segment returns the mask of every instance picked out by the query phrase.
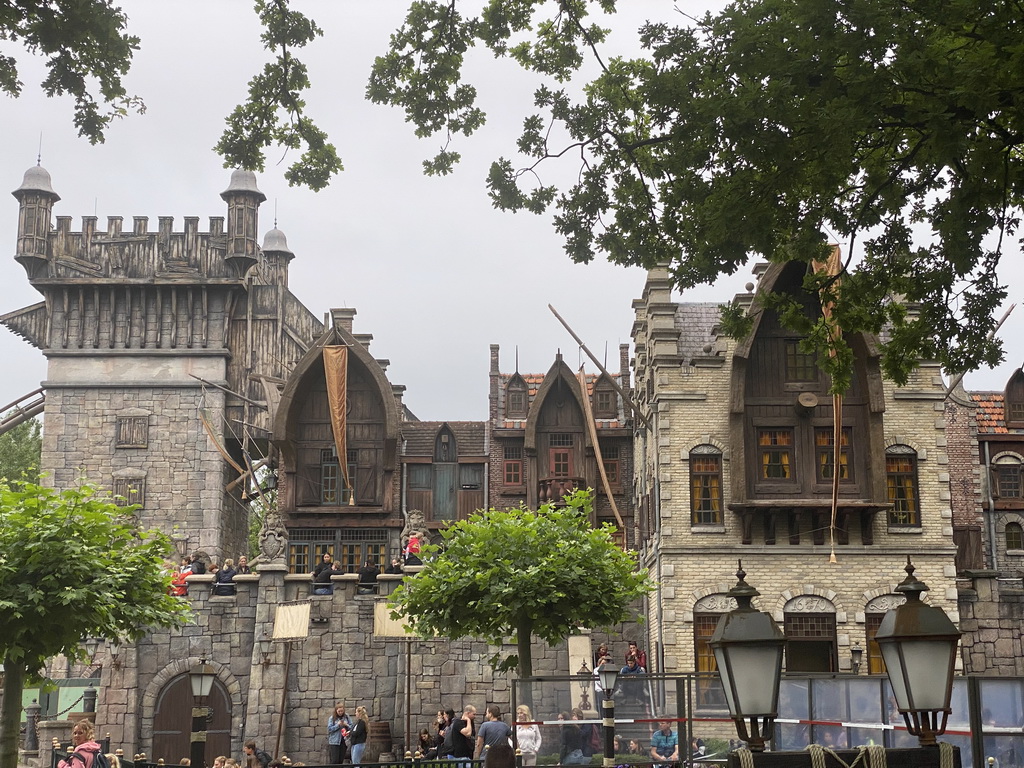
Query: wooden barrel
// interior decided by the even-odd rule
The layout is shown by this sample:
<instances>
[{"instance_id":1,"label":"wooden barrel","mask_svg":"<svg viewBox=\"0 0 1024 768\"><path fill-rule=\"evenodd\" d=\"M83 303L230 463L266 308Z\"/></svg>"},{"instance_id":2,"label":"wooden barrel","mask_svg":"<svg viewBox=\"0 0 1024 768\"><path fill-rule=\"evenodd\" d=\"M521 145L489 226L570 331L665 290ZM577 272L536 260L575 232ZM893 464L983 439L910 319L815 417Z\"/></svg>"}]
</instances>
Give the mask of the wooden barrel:
<instances>
[{"instance_id":1,"label":"wooden barrel","mask_svg":"<svg viewBox=\"0 0 1024 768\"><path fill-rule=\"evenodd\" d=\"M378 762L381 753L392 753L392 739L390 722L384 721L369 722L367 743L363 758L366 763Z\"/></svg>"}]
</instances>

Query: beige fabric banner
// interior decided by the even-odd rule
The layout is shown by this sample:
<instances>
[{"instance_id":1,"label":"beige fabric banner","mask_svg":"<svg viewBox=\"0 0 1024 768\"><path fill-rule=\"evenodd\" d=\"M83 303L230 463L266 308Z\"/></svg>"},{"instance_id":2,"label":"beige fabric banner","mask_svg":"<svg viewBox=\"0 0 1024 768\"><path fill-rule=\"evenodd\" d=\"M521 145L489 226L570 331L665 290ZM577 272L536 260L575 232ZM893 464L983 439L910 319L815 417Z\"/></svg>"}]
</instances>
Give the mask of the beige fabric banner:
<instances>
[{"instance_id":1,"label":"beige fabric banner","mask_svg":"<svg viewBox=\"0 0 1024 768\"><path fill-rule=\"evenodd\" d=\"M323 355L330 414L339 464L345 488L350 489L350 497L354 495L349 477L346 445L347 431L347 364L348 350L347 346L324 346Z\"/></svg>"}]
</instances>

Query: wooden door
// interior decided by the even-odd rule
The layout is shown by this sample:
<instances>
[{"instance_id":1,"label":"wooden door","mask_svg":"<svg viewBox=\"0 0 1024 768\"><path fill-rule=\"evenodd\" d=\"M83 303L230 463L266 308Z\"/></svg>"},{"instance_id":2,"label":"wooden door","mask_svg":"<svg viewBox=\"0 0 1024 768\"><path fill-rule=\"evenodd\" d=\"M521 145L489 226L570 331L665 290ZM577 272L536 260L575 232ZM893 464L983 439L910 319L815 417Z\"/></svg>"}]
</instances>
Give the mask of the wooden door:
<instances>
[{"instance_id":1,"label":"wooden door","mask_svg":"<svg viewBox=\"0 0 1024 768\"><path fill-rule=\"evenodd\" d=\"M452 463L434 463L433 520L455 520L456 506L456 465Z\"/></svg>"},{"instance_id":2,"label":"wooden door","mask_svg":"<svg viewBox=\"0 0 1024 768\"><path fill-rule=\"evenodd\" d=\"M193 697L189 677L186 673L174 678L165 685L158 696L153 725L153 749L149 759L155 762L162 757L167 765L177 765L183 757L190 757ZM207 765L212 765L214 758L220 755L231 755L231 703L227 692L220 680L216 680L206 703L211 710L207 726L205 761Z\"/></svg>"}]
</instances>

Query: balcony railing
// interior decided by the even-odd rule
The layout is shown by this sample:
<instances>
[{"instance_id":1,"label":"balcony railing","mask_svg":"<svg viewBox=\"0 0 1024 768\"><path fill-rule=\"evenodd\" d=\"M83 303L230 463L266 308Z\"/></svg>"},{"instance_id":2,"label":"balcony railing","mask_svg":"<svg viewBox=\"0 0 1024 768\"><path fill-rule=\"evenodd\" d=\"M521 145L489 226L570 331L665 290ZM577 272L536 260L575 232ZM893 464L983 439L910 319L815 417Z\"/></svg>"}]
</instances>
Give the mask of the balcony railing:
<instances>
[{"instance_id":1,"label":"balcony railing","mask_svg":"<svg viewBox=\"0 0 1024 768\"><path fill-rule=\"evenodd\" d=\"M538 504L554 503L556 504L560 502L564 496L576 490L577 488L585 486L584 480L580 478L556 477L558 478L544 478L539 481L538 492Z\"/></svg>"}]
</instances>

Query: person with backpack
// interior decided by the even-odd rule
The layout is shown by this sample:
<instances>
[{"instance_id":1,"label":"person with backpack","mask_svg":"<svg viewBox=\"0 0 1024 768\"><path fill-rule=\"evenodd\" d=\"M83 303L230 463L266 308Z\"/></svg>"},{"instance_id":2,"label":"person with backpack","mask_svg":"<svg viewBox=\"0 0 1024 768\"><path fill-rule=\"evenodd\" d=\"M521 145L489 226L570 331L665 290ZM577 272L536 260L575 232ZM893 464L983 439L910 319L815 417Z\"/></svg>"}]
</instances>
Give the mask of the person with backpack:
<instances>
[{"instance_id":1,"label":"person with backpack","mask_svg":"<svg viewBox=\"0 0 1024 768\"><path fill-rule=\"evenodd\" d=\"M110 768L109 763L100 745L94 738L95 731L93 723L86 718L77 722L73 727L71 739L73 747L67 758L59 762L59 768Z\"/></svg>"},{"instance_id":2,"label":"person with backpack","mask_svg":"<svg viewBox=\"0 0 1024 768\"><path fill-rule=\"evenodd\" d=\"M254 740L247 740L244 745L243 750L246 757L246 762L247 768L268 768L272 758L268 752L258 749Z\"/></svg>"}]
</instances>

